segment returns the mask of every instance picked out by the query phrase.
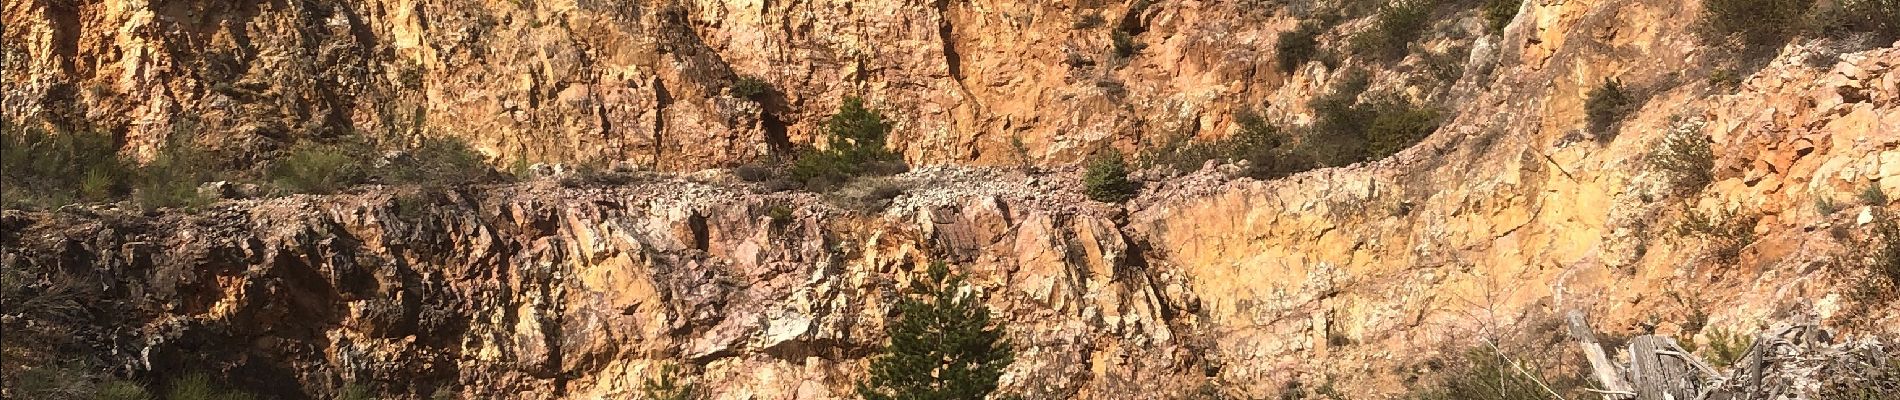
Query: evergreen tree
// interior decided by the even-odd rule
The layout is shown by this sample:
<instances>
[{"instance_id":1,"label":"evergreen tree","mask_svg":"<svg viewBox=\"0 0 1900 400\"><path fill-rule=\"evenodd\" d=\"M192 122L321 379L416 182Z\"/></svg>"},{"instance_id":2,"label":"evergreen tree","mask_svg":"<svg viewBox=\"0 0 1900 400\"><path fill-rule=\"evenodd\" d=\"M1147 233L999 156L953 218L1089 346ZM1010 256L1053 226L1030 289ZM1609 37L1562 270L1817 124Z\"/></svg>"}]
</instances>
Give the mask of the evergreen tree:
<instances>
[{"instance_id":1,"label":"evergreen tree","mask_svg":"<svg viewBox=\"0 0 1900 400\"><path fill-rule=\"evenodd\" d=\"M858 176L879 173L888 168L887 163L901 159L898 155L886 148L887 138L893 126L881 112L865 107L863 100L857 97L846 97L836 114L826 120L827 148L823 150L808 150L801 154L789 171L794 180L804 183L808 189L822 189Z\"/></svg>"},{"instance_id":2,"label":"evergreen tree","mask_svg":"<svg viewBox=\"0 0 1900 400\"><path fill-rule=\"evenodd\" d=\"M960 292L965 278L960 274L951 274L943 262L935 262L928 269L926 278L912 285L913 295L897 303L898 318L885 326L890 339L884 356L872 362L869 381L859 384L858 392L865 400L967 400L982 399L995 390L1003 368L1012 361L1012 349L1003 339L1000 327L991 326L989 310L967 293Z\"/></svg>"},{"instance_id":3,"label":"evergreen tree","mask_svg":"<svg viewBox=\"0 0 1900 400\"><path fill-rule=\"evenodd\" d=\"M852 161L868 161L882 157L890 153L885 149L886 139L892 127L880 112L866 108L862 99L858 97L852 96L845 98L838 111L826 121L826 125L829 136L829 149L849 157L858 159Z\"/></svg>"},{"instance_id":4,"label":"evergreen tree","mask_svg":"<svg viewBox=\"0 0 1900 400\"><path fill-rule=\"evenodd\" d=\"M1140 188L1139 184L1128 180L1128 166L1122 154L1112 149L1103 153L1099 153L1089 162L1084 176L1085 194L1093 200L1110 203L1118 203L1132 198Z\"/></svg>"}]
</instances>

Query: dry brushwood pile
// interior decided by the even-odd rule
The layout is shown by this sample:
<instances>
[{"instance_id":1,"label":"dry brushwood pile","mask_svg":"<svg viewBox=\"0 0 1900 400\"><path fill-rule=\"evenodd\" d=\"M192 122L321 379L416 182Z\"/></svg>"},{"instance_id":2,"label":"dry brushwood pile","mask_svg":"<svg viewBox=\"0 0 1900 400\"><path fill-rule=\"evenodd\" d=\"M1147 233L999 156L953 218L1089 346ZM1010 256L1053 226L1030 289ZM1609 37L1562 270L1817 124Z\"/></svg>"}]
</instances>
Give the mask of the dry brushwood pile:
<instances>
[{"instance_id":1,"label":"dry brushwood pile","mask_svg":"<svg viewBox=\"0 0 1900 400\"><path fill-rule=\"evenodd\" d=\"M1861 400L1893 399L1900 395L1900 362L1893 351L1894 342L1875 337L1837 338L1829 331L1813 323L1782 324L1759 331L1739 358L1726 371L1720 370L1666 336L1644 335L1632 338L1620 356L1621 363L1612 364L1580 313L1571 313L1570 327L1589 359L1595 381L1604 389L1591 391L1611 400L1764 400L1774 399Z\"/></svg>"}]
</instances>

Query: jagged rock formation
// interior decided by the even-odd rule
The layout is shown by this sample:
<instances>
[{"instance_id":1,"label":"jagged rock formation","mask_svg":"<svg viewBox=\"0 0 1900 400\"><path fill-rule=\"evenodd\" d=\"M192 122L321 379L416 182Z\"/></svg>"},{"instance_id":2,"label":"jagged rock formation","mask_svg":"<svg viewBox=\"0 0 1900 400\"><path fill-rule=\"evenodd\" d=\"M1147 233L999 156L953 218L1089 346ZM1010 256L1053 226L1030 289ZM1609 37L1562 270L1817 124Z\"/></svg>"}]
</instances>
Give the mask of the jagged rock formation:
<instances>
[{"instance_id":1,"label":"jagged rock formation","mask_svg":"<svg viewBox=\"0 0 1900 400\"><path fill-rule=\"evenodd\" d=\"M1263 398L1294 381L1329 381L1377 396L1402 392L1415 365L1448 343L1544 320L1558 309L1585 309L1607 330L1693 336L1703 325L1744 326L1802 311L1860 333L1893 333L1900 325L1892 304L1859 304L1846 296L1859 279L1843 262L1876 207L1847 200L1870 185L1900 194L1900 51L1891 43L1812 66L1816 43L1796 42L1731 88L1706 83L1712 55L1675 22L1694 15L1692 1L1529 1L1501 36L1431 39L1424 47L1471 46L1463 75L1443 87L1419 89L1403 79L1424 61L1414 57L1382 72L1376 86L1415 90L1454 106L1451 120L1429 139L1389 159L1265 182L1233 177L1231 166L1149 181L1142 195L1122 206L1086 202L1071 171L1042 175L968 168L928 168L900 177L917 183L889 209L867 215L826 206L813 194L770 194L708 173L613 188L564 188L545 182L412 199L387 188L336 196L230 201L199 212L140 214L84 206L51 213L8 212L0 223L7 268L83 275L105 300L80 323L98 328L74 341L133 372L157 377L185 368L216 368L252 388L322 398L347 382L374 382L390 395L425 398L442 387L468 398L620 398L663 364L686 363L715 398L836 398L848 396L896 288L927 258L945 258L969 270L1021 349L1003 387L1031 398L1155 398L1211 390ZM725 3L672 5L355 3L328 9L307 4L81 3L83 20L61 19L57 2L15 2L5 9L8 55L6 105L8 117L83 103L86 115L123 123L133 148L159 141L181 115L204 114L217 132L266 138L302 132L270 121L343 121L377 130L383 104L422 104L429 132L465 136L503 157L628 157L676 170L732 163L806 137L839 93L864 93L901 115L896 142L911 161L999 162L1011 135L1020 135L1038 158L1062 160L1099 141L1136 146L1172 117L1203 132L1225 131L1227 107L1263 98L1288 119L1303 119L1299 98L1320 91L1333 74L1319 62L1283 78L1258 53L1293 22L1239 2L1101 7L1111 22L1151 45L1120 68L1095 67L1082 81L1052 48L1103 49L1106 34L1068 32L1078 11L1059 4ZM1686 195L1646 162L1668 131L1706 131L1717 156L1713 185ZM1639 89L1644 105L1610 137L1583 133L1584 92L1611 76ZM1688 211L1758 213L1749 242L1730 260L1715 256L1719 241L1670 231ZM763 105L718 94L731 73L758 74L780 87ZM1467 13L1440 23L1446 30L1482 31ZM1822 214L1817 198L1850 203Z\"/></svg>"},{"instance_id":2,"label":"jagged rock formation","mask_svg":"<svg viewBox=\"0 0 1900 400\"><path fill-rule=\"evenodd\" d=\"M1251 4L1136 4L1012 2L663 2L397 1L227 3L186 1L26 1L9 3L5 12L7 65L7 116L80 120L119 132L144 153L178 132L208 131L210 145L236 141L247 152L269 151L291 137L333 135L346 130L462 136L495 156L536 161L628 160L671 170L733 165L805 143L843 95L859 94L901 118L897 143L912 162L1013 162L1008 139L1020 137L1038 159L1076 156L1098 143L1134 144L1145 136L1225 128L1229 104L1248 99L1250 90L1281 79L1262 50L1287 20ZM737 98L724 91L739 75L760 77L777 88L759 100ZM1110 51L1111 30L1131 31L1147 49L1126 59ZM1086 14L1114 20L1088 29L1075 28Z\"/></svg>"}]
</instances>

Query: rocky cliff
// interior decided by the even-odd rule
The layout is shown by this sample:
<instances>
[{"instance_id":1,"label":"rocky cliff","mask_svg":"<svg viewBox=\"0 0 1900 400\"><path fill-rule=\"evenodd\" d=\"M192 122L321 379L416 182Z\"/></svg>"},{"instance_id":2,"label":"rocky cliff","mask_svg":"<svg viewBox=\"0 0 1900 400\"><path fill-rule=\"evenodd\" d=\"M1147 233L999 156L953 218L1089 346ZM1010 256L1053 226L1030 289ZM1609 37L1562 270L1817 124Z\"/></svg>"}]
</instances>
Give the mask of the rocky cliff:
<instances>
[{"instance_id":1,"label":"rocky cliff","mask_svg":"<svg viewBox=\"0 0 1900 400\"><path fill-rule=\"evenodd\" d=\"M1724 55L1699 44L1684 25L1699 5L1672 1L1527 1L1500 35L1486 35L1473 12L1445 14L1424 48L1469 47L1455 80L1414 83L1428 61L1418 55L1378 69L1376 83L1448 104L1450 121L1421 143L1384 160L1259 182L1220 164L1182 175L1150 172L1141 195L1123 205L1086 201L1074 170L1039 173L979 167L925 167L894 178L909 188L886 208L844 209L816 194L767 191L715 170L689 174L654 173L628 185L570 187L547 181L421 194L377 186L342 195L228 201L196 211L134 212L100 205L4 214L5 267L40 283L67 276L87 300L81 312L11 315L9 341L49 323L92 327L47 349L84 349L120 372L157 380L187 369L213 370L242 386L293 398L324 398L355 382L392 397L629 398L664 365L683 365L714 399L845 399L880 337L894 296L927 259L947 259L967 271L1020 350L1002 386L1027 398L1170 398L1212 394L1267 398L1292 385L1326 382L1377 398L1406 392L1437 357L1483 338L1551 335L1550 315L1583 309L1608 330L1696 337L1708 327L1739 329L1785 320L1822 320L1854 335L1900 332L1900 312L1853 294L1870 279L1854 267L1869 224L1895 206L1855 201L1869 186L1900 194L1900 49L1885 43L1841 53L1801 40L1736 73L1734 87L1710 79ZM1334 78L1323 62L1280 75L1263 51L1295 18L1262 2L1178 2L1119 4L804 2L625 4L513 2L262 3L8 2L7 116L71 111L120 130L134 153L176 131L182 114L240 147L331 129L408 129L463 136L500 158L626 158L676 171L737 163L806 141L840 94L860 93L899 116L896 144L913 163L1004 163L1012 136L1053 166L1100 142L1135 148L1179 132L1218 137L1236 106L1259 103L1292 122L1308 118L1301 102ZM1706 132L1715 158L1713 183L1698 191L1675 186L1651 160L1672 132ZM1610 136L1584 130L1585 93L1609 77L1637 89L1640 107ZM1749 241L1678 232L1687 220L1734 213ZM776 88L761 102L730 96L724 90L738 74L761 76ZM1107 58L1112 27L1148 45L1135 56ZM1107 17L1101 29L1073 22L1092 11Z\"/></svg>"}]
</instances>

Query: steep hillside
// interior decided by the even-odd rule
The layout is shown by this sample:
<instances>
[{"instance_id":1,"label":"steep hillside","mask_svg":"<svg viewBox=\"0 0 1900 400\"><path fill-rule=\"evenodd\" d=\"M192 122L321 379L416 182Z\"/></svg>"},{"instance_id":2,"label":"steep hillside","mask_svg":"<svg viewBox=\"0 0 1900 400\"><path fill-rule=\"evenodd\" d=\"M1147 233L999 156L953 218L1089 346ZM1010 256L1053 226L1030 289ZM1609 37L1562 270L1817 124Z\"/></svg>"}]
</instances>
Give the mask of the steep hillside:
<instances>
[{"instance_id":1,"label":"steep hillside","mask_svg":"<svg viewBox=\"0 0 1900 400\"><path fill-rule=\"evenodd\" d=\"M1176 2L1127 4L794 2L605 5L588 2L210 5L193 2L8 2L6 116L98 125L123 135L127 153L149 153L189 115L222 145L266 149L330 130L406 129L466 138L499 162L626 158L660 168L607 184L544 179L460 188L360 187L344 194L227 200L193 210L141 211L121 202L4 213L0 225L7 279L7 390L66 359L106 374L163 382L196 369L240 387L282 398L328 398L355 386L392 398L628 399L671 365L715 399L850 399L899 291L930 260L947 260L966 271L1019 350L1001 387L1025 398L1278 398L1290 394L1398 399L1439 385L1467 349L1491 343L1554 378L1582 376L1556 316L1582 310L1610 337L1654 332L1708 345L1725 333L1785 322L1822 322L1851 337L1900 334L1895 280L1867 250L1896 243L1877 231L1892 224L1900 188L1900 43L1803 37L1764 47L1714 46L1696 32L1697 1L1527 1L1495 32L1479 7L1453 2L1432 9L1427 31L1399 58L1345 52L1282 68L1273 57L1279 34L1321 17L1299 2ZM1442 109L1439 128L1391 157L1264 180L1245 176L1245 162L1211 162L1197 172L1150 168L1134 175L1144 189L1123 204L1089 201L1073 161L1104 142L1140 154L1183 134L1209 140L1238 130L1244 108L1299 128L1321 119L1307 102L1339 85L1349 70L1370 71L1369 87ZM901 193L886 204L751 184L735 171L664 172L737 164L810 142L842 94L860 94L895 118L892 146L913 164L1017 164L1012 136L1045 168L930 165L888 179ZM1317 43L1345 49L1351 33L1380 23L1369 15L1341 16ZM729 95L737 75L762 77L773 89L755 101ZM1628 92L1621 104L1591 106L1609 79ZM379 107L422 108L396 129ZM1145 46L1117 58L1114 30ZM1616 118L1589 121L1608 106Z\"/></svg>"}]
</instances>

